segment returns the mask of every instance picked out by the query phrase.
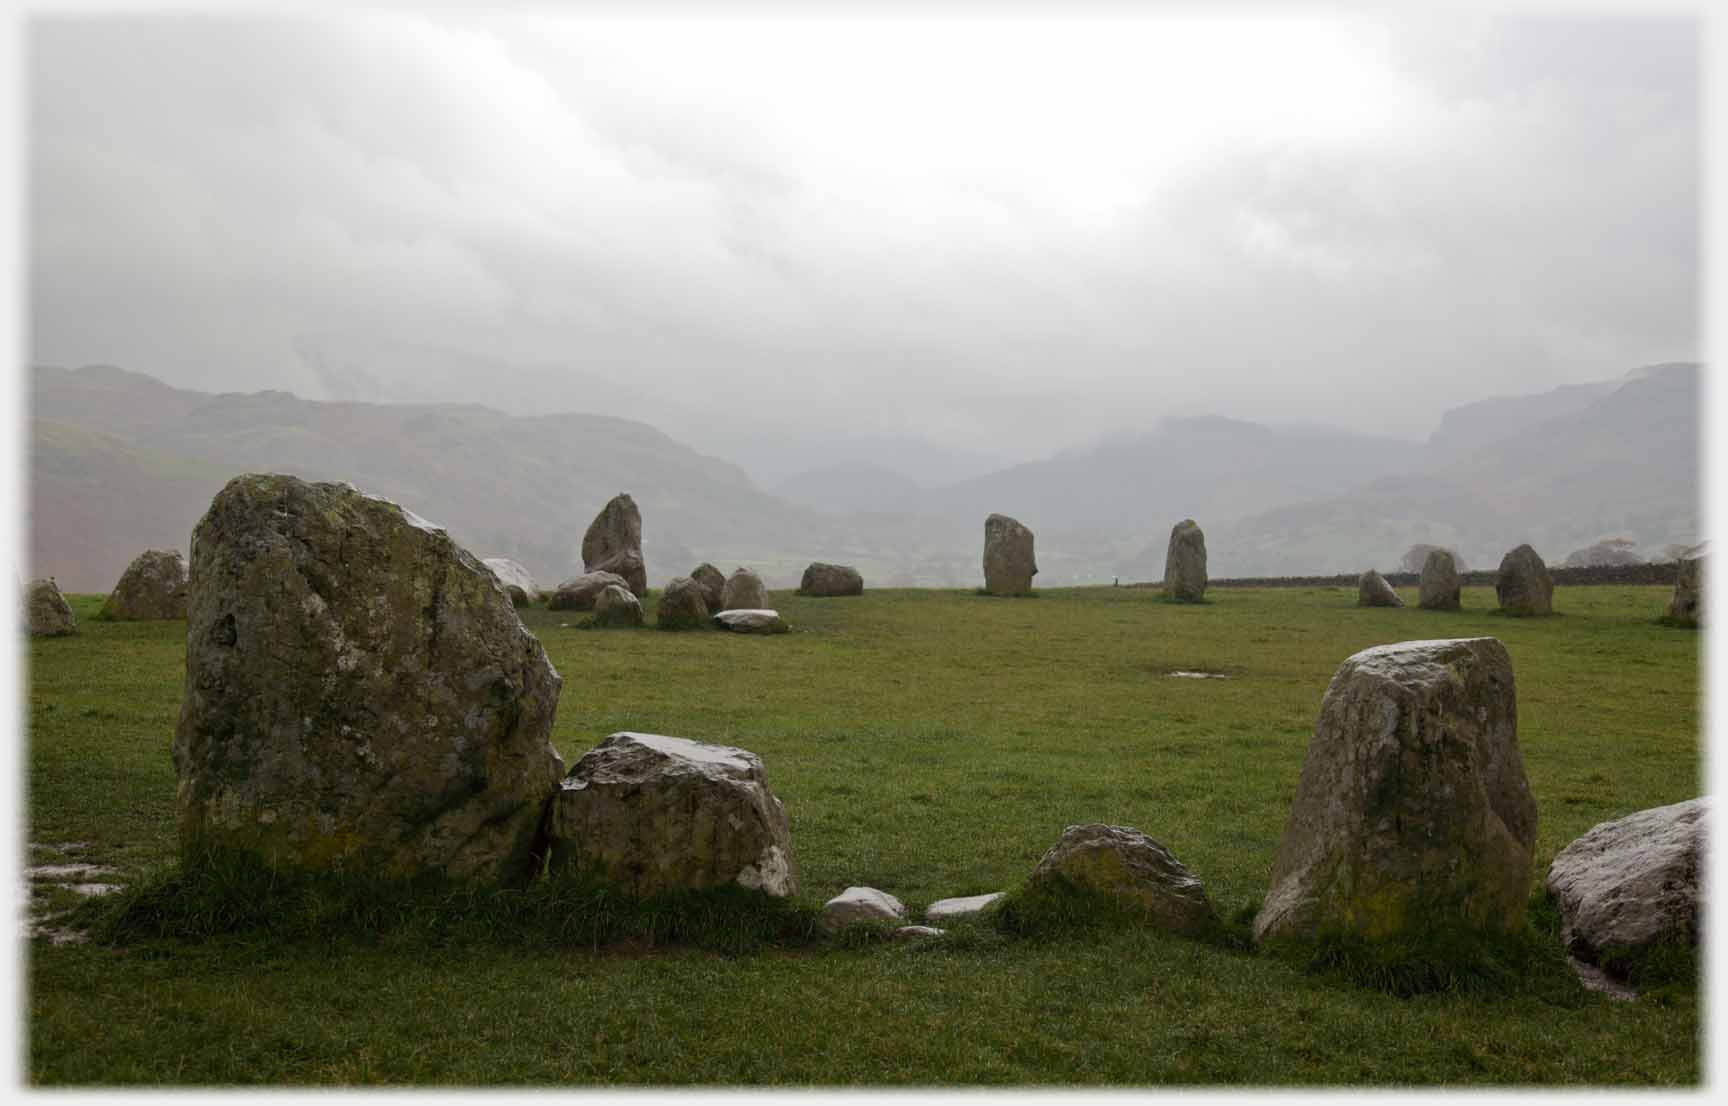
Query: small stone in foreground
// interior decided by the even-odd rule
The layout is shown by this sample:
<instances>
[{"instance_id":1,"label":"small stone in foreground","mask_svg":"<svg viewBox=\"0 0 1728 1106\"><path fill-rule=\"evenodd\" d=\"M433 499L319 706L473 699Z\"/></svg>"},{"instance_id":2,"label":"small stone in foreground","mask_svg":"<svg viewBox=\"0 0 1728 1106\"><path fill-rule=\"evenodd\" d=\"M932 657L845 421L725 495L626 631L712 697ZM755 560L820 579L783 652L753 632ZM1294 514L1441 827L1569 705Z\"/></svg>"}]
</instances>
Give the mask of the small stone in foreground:
<instances>
[{"instance_id":1,"label":"small stone in foreground","mask_svg":"<svg viewBox=\"0 0 1728 1106\"><path fill-rule=\"evenodd\" d=\"M854 886L825 902L817 922L824 932L834 933L854 924L904 922L907 916L906 907L894 896L874 888Z\"/></svg>"},{"instance_id":2,"label":"small stone in foreground","mask_svg":"<svg viewBox=\"0 0 1728 1106\"><path fill-rule=\"evenodd\" d=\"M817 562L809 565L804 571L798 591L800 595L815 597L829 597L861 595L864 589L862 577L855 567Z\"/></svg>"},{"instance_id":3,"label":"small stone in foreground","mask_svg":"<svg viewBox=\"0 0 1728 1106\"><path fill-rule=\"evenodd\" d=\"M929 921L949 920L976 916L983 913L991 904L1004 897L1004 891L972 896L947 898L931 903L924 912L925 919Z\"/></svg>"},{"instance_id":4,"label":"small stone in foreground","mask_svg":"<svg viewBox=\"0 0 1728 1106\"><path fill-rule=\"evenodd\" d=\"M621 585L613 584L606 587L600 594L595 603L593 624L600 627L617 628L635 628L644 625L644 613L640 602L628 588Z\"/></svg>"},{"instance_id":5,"label":"small stone in foreground","mask_svg":"<svg viewBox=\"0 0 1728 1106\"><path fill-rule=\"evenodd\" d=\"M1038 863L1027 883L1029 888L1062 880L1077 887L1101 893L1138 912L1150 923L1161 929L1188 934L1203 932L1218 920L1200 881L1163 846L1137 829L1099 824L1068 826L1058 841Z\"/></svg>"},{"instance_id":6,"label":"small stone in foreground","mask_svg":"<svg viewBox=\"0 0 1728 1106\"><path fill-rule=\"evenodd\" d=\"M177 550L147 550L132 561L106 599L100 617L111 620L176 620L185 618L187 609L187 575L184 560Z\"/></svg>"},{"instance_id":7,"label":"small stone in foreground","mask_svg":"<svg viewBox=\"0 0 1728 1106\"><path fill-rule=\"evenodd\" d=\"M51 577L33 580L27 590L25 598L25 613L28 632L34 636L62 636L76 633L75 617L70 606Z\"/></svg>"},{"instance_id":8,"label":"small stone in foreground","mask_svg":"<svg viewBox=\"0 0 1728 1106\"><path fill-rule=\"evenodd\" d=\"M720 628L738 633L755 634L780 634L789 632L791 626L773 609L738 609L722 611L712 616L712 622Z\"/></svg>"},{"instance_id":9,"label":"small stone in foreground","mask_svg":"<svg viewBox=\"0 0 1728 1106\"><path fill-rule=\"evenodd\" d=\"M1399 608L1404 606L1403 600L1379 572L1371 569L1361 575L1358 587L1358 607L1376 607Z\"/></svg>"},{"instance_id":10,"label":"small stone in foreground","mask_svg":"<svg viewBox=\"0 0 1728 1106\"><path fill-rule=\"evenodd\" d=\"M725 581L719 611L767 608L768 592L758 574L749 568L740 567Z\"/></svg>"},{"instance_id":11,"label":"small stone in foreground","mask_svg":"<svg viewBox=\"0 0 1728 1106\"><path fill-rule=\"evenodd\" d=\"M684 630L706 628L710 616L702 587L690 577L675 577L667 584L657 607L656 624L658 628L666 630Z\"/></svg>"}]
</instances>

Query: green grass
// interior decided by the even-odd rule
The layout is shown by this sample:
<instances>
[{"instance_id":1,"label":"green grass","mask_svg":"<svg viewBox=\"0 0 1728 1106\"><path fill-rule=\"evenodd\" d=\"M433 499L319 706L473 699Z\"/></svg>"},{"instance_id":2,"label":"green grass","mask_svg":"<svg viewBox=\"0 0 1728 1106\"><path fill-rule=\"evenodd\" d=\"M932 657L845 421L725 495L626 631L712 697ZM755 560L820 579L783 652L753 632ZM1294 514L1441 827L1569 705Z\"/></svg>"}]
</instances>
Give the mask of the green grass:
<instances>
[{"instance_id":1,"label":"green grass","mask_svg":"<svg viewBox=\"0 0 1728 1106\"><path fill-rule=\"evenodd\" d=\"M553 740L568 763L614 730L634 729L739 745L759 753L791 819L804 892L777 918L728 902L625 906L581 887L543 887L507 899L306 885L260 893L242 867L224 892L174 869L174 777L168 751L180 699L184 624L93 622L102 597L73 597L81 634L29 643L29 841L86 844L76 858L116 866L132 918L101 914L118 944L28 946L28 1073L33 1084L419 1084L1694 1085L1700 1080L1699 995L1671 966L1651 969L1655 991L1621 1004L1582 991L1546 943L1521 945L1473 976L1428 949L1361 950L1341 941L1297 958L1252 953L1239 938L1265 886L1320 699L1335 667L1356 649L1396 640L1493 634L1508 645L1518 681L1521 748L1540 810L1537 882L1557 850L1600 821L1700 794L1699 634L1657 625L1667 588L1559 588L1553 619L1494 616L1492 589L1468 588L1458 613L1356 609L1354 589L1216 589L1202 605L1163 603L1155 589L1042 589L1035 604L951 591L874 591L853 599L772 598L795 631L781 637L577 628L584 615L524 610L565 680ZM849 884L879 886L917 910L938 898L1016 888L1066 825L1093 821L1135 826L1160 841L1201 877L1224 919L1214 940L1185 940L1058 912L966 927L933 944L812 939L810 911ZM1168 679L1172 670L1225 672L1224 680ZM1534 939L1552 925L1533 895Z\"/></svg>"}]
</instances>

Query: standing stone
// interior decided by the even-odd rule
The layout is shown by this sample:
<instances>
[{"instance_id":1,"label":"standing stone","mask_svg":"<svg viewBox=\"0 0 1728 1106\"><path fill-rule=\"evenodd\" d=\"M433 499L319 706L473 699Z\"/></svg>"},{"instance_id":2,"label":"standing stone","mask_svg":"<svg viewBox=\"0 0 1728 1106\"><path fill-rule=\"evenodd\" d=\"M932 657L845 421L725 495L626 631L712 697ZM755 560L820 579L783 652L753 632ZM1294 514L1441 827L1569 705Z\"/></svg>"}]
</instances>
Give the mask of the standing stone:
<instances>
[{"instance_id":1,"label":"standing stone","mask_svg":"<svg viewBox=\"0 0 1728 1106\"><path fill-rule=\"evenodd\" d=\"M986 591L994 595L1021 595L1031 591L1032 577L1039 572L1035 561L1033 532L1013 518L999 514L992 514L986 519L983 558L983 570Z\"/></svg>"},{"instance_id":2,"label":"standing stone","mask_svg":"<svg viewBox=\"0 0 1728 1106\"><path fill-rule=\"evenodd\" d=\"M1358 607L1403 607L1404 603L1393 587L1375 570L1371 569L1361 575L1358 588Z\"/></svg>"},{"instance_id":3,"label":"standing stone","mask_svg":"<svg viewBox=\"0 0 1728 1106\"><path fill-rule=\"evenodd\" d=\"M904 923L907 919L906 907L894 896L874 888L853 886L826 902L818 918L818 925L825 932L832 934L853 925L875 923Z\"/></svg>"},{"instance_id":4,"label":"standing stone","mask_svg":"<svg viewBox=\"0 0 1728 1106\"><path fill-rule=\"evenodd\" d=\"M621 628L636 628L644 625L644 615L641 603L627 587L613 583L604 589L595 602L593 624L600 627Z\"/></svg>"},{"instance_id":5,"label":"standing stone","mask_svg":"<svg viewBox=\"0 0 1728 1106\"><path fill-rule=\"evenodd\" d=\"M548 603L548 608L552 610L592 610L601 593L609 586L621 586L628 589L629 585L623 577L611 572L590 572L569 579L559 584Z\"/></svg>"},{"instance_id":6,"label":"standing stone","mask_svg":"<svg viewBox=\"0 0 1728 1106\"><path fill-rule=\"evenodd\" d=\"M1422 569L1419 582L1419 608L1431 610L1460 610L1461 583L1453 555L1448 551L1441 549L1430 550Z\"/></svg>"},{"instance_id":7,"label":"standing stone","mask_svg":"<svg viewBox=\"0 0 1728 1106\"><path fill-rule=\"evenodd\" d=\"M557 788L563 762L549 741L561 681L535 637L525 629L491 573L443 532L398 506L345 484L309 483L285 475L244 475L222 489L193 533L185 686L174 746L182 853L190 861L212 846L251 852L272 867L400 878L429 873L484 884L517 884L533 874L546 802Z\"/></svg>"},{"instance_id":8,"label":"standing stone","mask_svg":"<svg viewBox=\"0 0 1728 1106\"><path fill-rule=\"evenodd\" d=\"M739 567L725 582L718 611L766 608L768 604L767 590L759 576L751 569Z\"/></svg>"},{"instance_id":9,"label":"standing stone","mask_svg":"<svg viewBox=\"0 0 1728 1106\"><path fill-rule=\"evenodd\" d=\"M1507 553L1500 564L1496 582L1496 590L1500 606L1505 614L1517 616L1534 616L1552 614L1553 583L1548 568L1530 544L1523 544Z\"/></svg>"},{"instance_id":10,"label":"standing stone","mask_svg":"<svg viewBox=\"0 0 1728 1106\"><path fill-rule=\"evenodd\" d=\"M1339 666L1323 699L1272 874L1271 888L1253 925L1256 940L1340 932L1370 939L1392 938L1430 927L1511 931L1523 926L1532 871L1537 815L1517 744L1515 685L1509 656L1498 639L1483 638L1398 643L1362 650Z\"/></svg>"},{"instance_id":11,"label":"standing stone","mask_svg":"<svg viewBox=\"0 0 1728 1106\"><path fill-rule=\"evenodd\" d=\"M516 608L530 606L539 599L539 590L528 570L516 561L506 558L486 558L482 562L497 578Z\"/></svg>"},{"instance_id":12,"label":"standing stone","mask_svg":"<svg viewBox=\"0 0 1728 1106\"><path fill-rule=\"evenodd\" d=\"M99 617L112 620L169 620L185 618L187 609L187 576L184 560L178 551L148 550L133 560L106 599Z\"/></svg>"},{"instance_id":13,"label":"standing stone","mask_svg":"<svg viewBox=\"0 0 1728 1106\"><path fill-rule=\"evenodd\" d=\"M679 576L672 579L667 585L658 604L656 626L661 629L680 630L704 628L708 624L709 612L702 587L690 577Z\"/></svg>"},{"instance_id":14,"label":"standing stone","mask_svg":"<svg viewBox=\"0 0 1728 1106\"><path fill-rule=\"evenodd\" d=\"M864 587L861 575L854 567L815 562L808 566L802 576L797 594L816 597L828 597L861 595Z\"/></svg>"},{"instance_id":15,"label":"standing stone","mask_svg":"<svg viewBox=\"0 0 1728 1106\"><path fill-rule=\"evenodd\" d=\"M25 598L25 619L29 634L35 636L62 636L76 633L76 624L72 609L58 588L53 578L34 579L28 587Z\"/></svg>"},{"instance_id":16,"label":"standing stone","mask_svg":"<svg viewBox=\"0 0 1728 1106\"><path fill-rule=\"evenodd\" d=\"M725 576L712 564L705 562L692 571L689 577L700 586L709 612L714 613L722 609L724 587L726 582Z\"/></svg>"},{"instance_id":17,"label":"standing stone","mask_svg":"<svg viewBox=\"0 0 1728 1106\"><path fill-rule=\"evenodd\" d=\"M576 872L596 877L636 897L737 885L780 897L795 895L798 885L788 822L781 801L770 792L760 758L742 749L659 735L616 732L577 761L555 796L549 814L550 868L553 873Z\"/></svg>"},{"instance_id":18,"label":"standing stone","mask_svg":"<svg viewBox=\"0 0 1728 1106\"><path fill-rule=\"evenodd\" d=\"M1137 829L1099 824L1068 826L1057 842L1038 863L1027 883L1028 888L1059 882L1107 895L1126 907L1145 916L1146 920L1161 929L1186 934L1201 933L1218 920L1200 881L1163 846Z\"/></svg>"},{"instance_id":19,"label":"standing stone","mask_svg":"<svg viewBox=\"0 0 1728 1106\"><path fill-rule=\"evenodd\" d=\"M1203 532L1192 519L1184 519L1173 527L1168 544L1164 582L1164 592L1171 598L1189 602L1197 602L1203 599L1207 584L1207 557Z\"/></svg>"},{"instance_id":20,"label":"standing stone","mask_svg":"<svg viewBox=\"0 0 1728 1106\"><path fill-rule=\"evenodd\" d=\"M641 545L642 524L639 510L629 494L620 494L609 500L592 522L583 539L582 554L585 572L612 572L624 578L633 594L640 597L647 593L647 579Z\"/></svg>"},{"instance_id":21,"label":"standing stone","mask_svg":"<svg viewBox=\"0 0 1728 1106\"><path fill-rule=\"evenodd\" d=\"M1703 593L1704 555L1678 560L1675 588L1667 613L1668 618L1683 625L1702 626L1705 622L1705 607Z\"/></svg>"},{"instance_id":22,"label":"standing stone","mask_svg":"<svg viewBox=\"0 0 1728 1106\"><path fill-rule=\"evenodd\" d=\"M1605 953L1636 953L1660 944L1697 945L1699 934L1700 882L1708 807L1707 799L1698 799L1642 811L1598 825L1557 854L1544 884L1560 910L1563 940L1574 957L1597 964Z\"/></svg>"}]
</instances>

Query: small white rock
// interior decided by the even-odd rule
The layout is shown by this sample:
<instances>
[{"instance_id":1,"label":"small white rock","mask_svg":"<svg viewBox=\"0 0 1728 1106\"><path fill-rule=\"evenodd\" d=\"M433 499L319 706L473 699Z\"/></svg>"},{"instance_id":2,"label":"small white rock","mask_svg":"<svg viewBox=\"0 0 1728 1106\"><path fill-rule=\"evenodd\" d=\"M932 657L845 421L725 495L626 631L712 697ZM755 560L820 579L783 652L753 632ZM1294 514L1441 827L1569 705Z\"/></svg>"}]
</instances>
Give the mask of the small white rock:
<instances>
[{"instance_id":1,"label":"small white rock","mask_svg":"<svg viewBox=\"0 0 1728 1106\"><path fill-rule=\"evenodd\" d=\"M945 934L946 930L924 925L908 925L896 929L891 936L898 940L913 940L925 938L939 937Z\"/></svg>"},{"instance_id":2,"label":"small white rock","mask_svg":"<svg viewBox=\"0 0 1728 1106\"><path fill-rule=\"evenodd\" d=\"M926 921L934 921L976 916L984 911L988 906L1004 896L1005 892L998 892L989 894L943 899L931 904L925 911Z\"/></svg>"},{"instance_id":3,"label":"small white rock","mask_svg":"<svg viewBox=\"0 0 1728 1106\"><path fill-rule=\"evenodd\" d=\"M847 889L824 904L818 923L825 932L833 933L851 925L867 922L904 922L907 917L906 908L897 898L878 889L854 886Z\"/></svg>"}]
</instances>

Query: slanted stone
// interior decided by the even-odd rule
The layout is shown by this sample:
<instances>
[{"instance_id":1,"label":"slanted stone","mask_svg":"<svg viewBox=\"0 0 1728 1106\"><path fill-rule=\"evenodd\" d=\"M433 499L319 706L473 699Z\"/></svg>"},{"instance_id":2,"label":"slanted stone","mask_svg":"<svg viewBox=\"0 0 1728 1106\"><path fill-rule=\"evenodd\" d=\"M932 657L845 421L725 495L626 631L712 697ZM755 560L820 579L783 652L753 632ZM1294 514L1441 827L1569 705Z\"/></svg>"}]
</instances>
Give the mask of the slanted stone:
<instances>
[{"instance_id":1,"label":"slanted stone","mask_svg":"<svg viewBox=\"0 0 1728 1106\"><path fill-rule=\"evenodd\" d=\"M788 821L781 801L770 792L761 759L746 750L663 735L622 732L613 734L578 760L556 794L548 816L550 869L554 874L575 872L598 878L636 897L737 885L783 898L797 893L798 883Z\"/></svg>"},{"instance_id":2,"label":"slanted stone","mask_svg":"<svg viewBox=\"0 0 1728 1106\"><path fill-rule=\"evenodd\" d=\"M1371 569L1361 575L1358 586L1358 607L1404 607L1403 601L1396 591L1380 573Z\"/></svg>"},{"instance_id":3,"label":"slanted stone","mask_svg":"<svg viewBox=\"0 0 1728 1106\"><path fill-rule=\"evenodd\" d=\"M740 609L723 611L712 616L713 624L723 629L739 633L762 634L779 634L789 632L790 627L776 611L771 609Z\"/></svg>"},{"instance_id":4,"label":"slanted stone","mask_svg":"<svg viewBox=\"0 0 1728 1106\"><path fill-rule=\"evenodd\" d=\"M1418 606L1423 609L1434 610L1461 610L1461 582L1453 555L1448 550L1434 549L1429 552L1420 574Z\"/></svg>"},{"instance_id":5,"label":"slanted stone","mask_svg":"<svg viewBox=\"0 0 1728 1106\"><path fill-rule=\"evenodd\" d=\"M1705 624L1705 605L1703 595L1704 555L1679 559L1675 586L1667 614L1668 618L1682 625L1701 626Z\"/></svg>"},{"instance_id":6,"label":"slanted stone","mask_svg":"<svg viewBox=\"0 0 1728 1106\"><path fill-rule=\"evenodd\" d=\"M658 604L656 622L657 628L670 630L704 629L709 623L709 613L702 586L690 577L679 576L672 579L667 585Z\"/></svg>"},{"instance_id":7,"label":"slanted stone","mask_svg":"<svg viewBox=\"0 0 1728 1106\"><path fill-rule=\"evenodd\" d=\"M34 636L63 636L76 633L76 621L71 607L58 588L53 578L34 579L28 586L25 597L25 621L29 633Z\"/></svg>"},{"instance_id":8,"label":"slanted stone","mask_svg":"<svg viewBox=\"0 0 1728 1106\"><path fill-rule=\"evenodd\" d=\"M924 916L927 921L950 921L960 918L969 918L979 916L994 903L1005 896L1004 891L980 895L948 898L931 903L925 910Z\"/></svg>"},{"instance_id":9,"label":"slanted stone","mask_svg":"<svg viewBox=\"0 0 1728 1106\"><path fill-rule=\"evenodd\" d=\"M600 594L606 587L614 585L628 588L629 584L623 577L611 572L593 572L572 577L559 584L548 603L550 610L592 610Z\"/></svg>"},{"instance_id":10,"label":"slanted stone","mask_svg":"<svg viewBox=\"0 0 1728 1106\"><path fill-rule=\"evenodd\" d=\"M148 550L133 560L108 596L100 613L100 618L112 620L172 620L185 618L187 609L187 575L184 560L177 550Z\"/></svg>"},{"instance_id":11,"label":"slanted stone","mask_svg":"<svg viewBox=\"0 0 1728 1106\"><path fill-rule=\"evenodd\" d=\"M285 475L246 475L233 479L215 498L193 534L185 684L172 753L179 781L179 840L188 861L214 848L246 851L278 869L327 870L388 879L430 874L483 884L522 884L533 874L546 802L557 787L564 764L549 742L561 680L487 569L440 530L397 505L344 484L310 483Z\"/></svg>"},{"instance_id":12,"label":"slanted stone","mask_svg":"<svg viewBox=\"0 0 1728 1106\"><path fill-rule=\"evenodd\" d=\"M642 525L640 511L629 494L619 494L611 499L596 516L585 534L581 549L585 572L611 572L623 577L633 594L639 597L646 595L647 579L642 550Z\"/></svg>"},{"instance_id":13,"label":"slanted stone","mask_svg":"<svg viewBox=\"0 0 1728 1106\"><path fill-rule=\"evenodd\" d=\"M751 569L740 567L725 581L719 611L746 609L765 609L768 603L767 591L760 577Z\"/></svg>"},{"instance_id":14,"label":"slanted stone","mask_svg":"<svg viewBox=\"0 0 1728 1106\"><path fill-rule=\"evenodd\" d=\"M1543 560L1529 544L1523 544L1508 552L1500 564L1496 582L1496 590L1501 610L1509 616L1535 616L1551 614L1553 586L1550 574Z\"/></svg>"},{"instance_id":15,"label":"slanted stone","mask_svg":"<svg viewBox=\"0 0 1728 1106\"><path fill-rule=\"evenodd\" d=\"M635 628L644 625L644 615L641 603L627 587L612 583L601 592L595 603L593 621L594 626L614 628Z\"/></svg>"},{"instance_id":16,"label":"slanted stone","mask_svg":"<svg viewBox=\"0 0 1728 1106\"><path fill-rule=\"evenodd\" d=\"M1207 584L1207 558L1203 532L1193 519L1185 519L1173 526L1168 545L1164 581L1164 591L1169 597L1186 602L1197 602L1203 599Z\"/></svg>"},{"instance_id":17,"label":"slanted stone","mask_svg":"<svg viewBox=\"0 0 1728 1106\"><path fill-rule=\"evenodd\" d=\"M691 572L690 576L700 587L709 612L713 613L722 609L724 587L727 579L713 564L705 562Z\"/></svg>"},{"instance_id":18,"label":"slanted stone","mask_svg":"<svg viewBox=\"0 0 1728 1106\"><path fill-rule=\"evenodd\" d=\"M1033 577L1039 572L1035 560L1033 532L1015 519L1001 514L992 514L985 520L983 562L983 570L986 591L994 595L1019 595L1031 591Z\"/></svg>"},{"instance_id":19,"label":"slanted stone","mask_svg":"<svg viewBox=\"0 0 1728 1106\"><path fill-rule=\"evenodd\" d=\"M1481 638L1395 643L1363 650L1340 665L1323 699L1272 873L1271 888L1254 923L1255 939L1308 938L1339 932L1372 940L1392 938L1433 927L1512 932L1524 924L1538 817L1518 748L1515 684L1509 655L1498 639Z\"/></svg>"},{"instance_id":20,"label":"slanted stone","mask_svg":"<svg viewBox=\"0 0 1728 1106\"><path fill-rule=\"evenodd\" d=\"M864 585L861 575L854 567L817 562L809 565L802 576L798 594L815 597L830 597L862 595Z\"/></svg>"},{"instance_id":21,"label":"slanted stone","mask_svg":"<svg viewBox=\"0 0 1728 1106\"><path fill-rule=\"evenodd\" d=\"M497 578L516 607L527 607L538 601L540 592L531 575L526 568L514 560L506 558L486 558L482 562Z\"/></svg>"},{"instance_id":22,"label":"slanted stone","mask_svg":"<svg viewBox=\"0 0 1728 1106\"><path fill-rule=\"evenodd\" d=\"M1099 824L1068 826L1057 842L1038 863L1028 881L1029 889L1061 882L1111 897L1124 907L1141 914L1150 925L1176 933L1193 934L1205 931L1218 920L1201 882L1162 845L1134 828Z\"/></svg>"},{"instance_id":23,"label":"slanted stone","mask_svg":"<svg viewBox=\"0 0 1728 1106\"><path fill-rule=\"evenodd\" d=\"M825 903L818 918L818 925L826 933L836 933L852 925L876 923L904 923L907 918L906 907L894 896L874 888L852 886Z\"/></svg>"},{"instance_id":24,"label":"slanted stone","mask_svg":"<svg viewBox=\"0 0 1728 1106\"><path fill-rule=\"evenodd\" d=\"M1642 811L1597 825L1557 854L1544 883L1559 909L1563 940L1571 954L1593 965L1609 958L1604 954L1635 954L1661 944L1697 945L1700 931L1700 880L1703 867L1708 800L1702 798Z\"/></svg>"}]
</instances>

